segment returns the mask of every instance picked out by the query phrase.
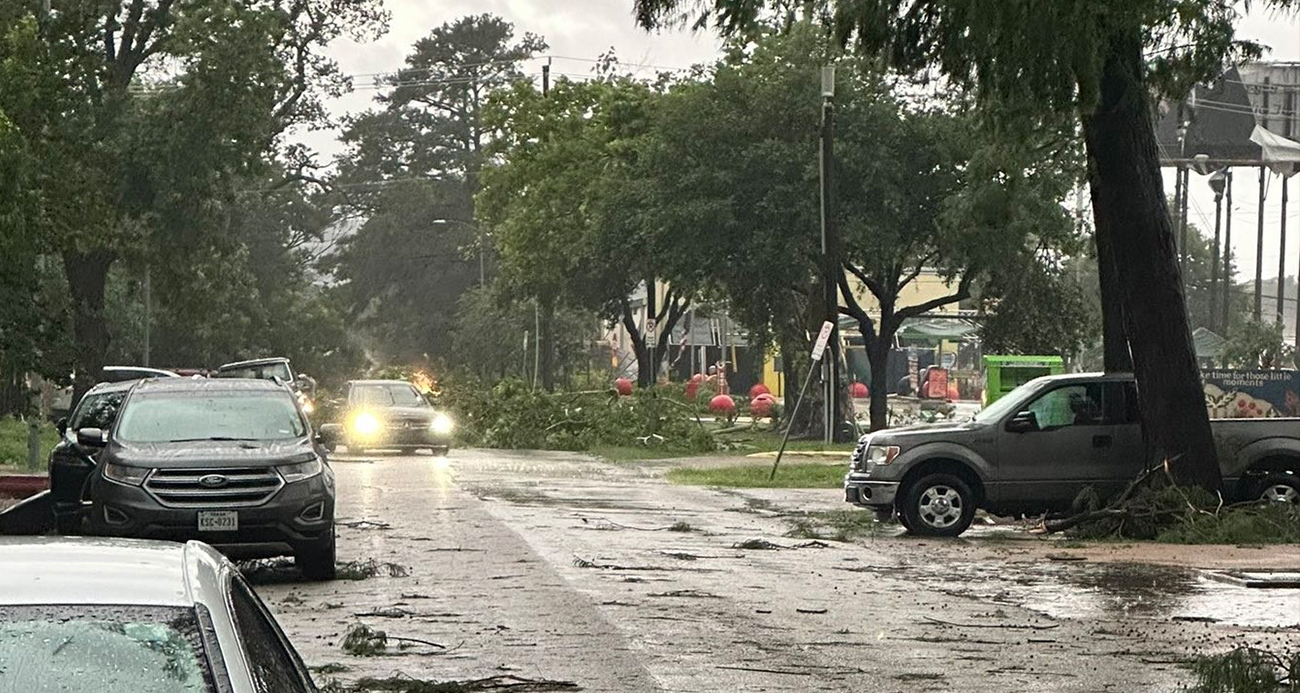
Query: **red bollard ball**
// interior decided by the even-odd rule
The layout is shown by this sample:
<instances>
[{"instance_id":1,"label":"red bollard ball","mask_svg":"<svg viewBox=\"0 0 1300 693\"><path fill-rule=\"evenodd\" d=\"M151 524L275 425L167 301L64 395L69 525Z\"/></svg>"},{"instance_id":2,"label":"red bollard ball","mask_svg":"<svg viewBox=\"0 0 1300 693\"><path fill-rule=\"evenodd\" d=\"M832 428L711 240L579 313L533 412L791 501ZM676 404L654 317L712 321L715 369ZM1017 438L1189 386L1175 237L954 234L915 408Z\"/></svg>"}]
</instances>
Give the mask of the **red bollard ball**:
<instances>
[{"instance_id":1,"label":"red bollard ball","mask_svg":"<svg viewBox=\"0 0 1300 693\"><path fill-rule=\"evenodd\" d=\"M849 393L851 397L859 399L864 399L869 397L869 389L866 384L859 382L850 383L849 389Z\"/></svg>"},{"instance_id":2,"label":"red bollard ball","mask_svg":"<svg viewBox=\"0 0 1300 693\"><path fill-rule=\"evenodd\" d=\"M766 385L759 383L752 386L749 390L749 398L754 399L764 394L771 394L769 389Z\"/></svg>"},{"instance_id":3,"label":"red bollard ball","mask_svg":"<svg viewBox=\"0 0 1300 693\"><path fill-rule=\"evenodd\" d=\"M684 395L687 400L692 401L696 399L698 393L699 383L697 382L688 382L685 387Z\"/></svg>"},{"instance_id":4,"label":"red bollard ball","mask_svg":"<svg viewBox=\"0 0 1300 693\"><path fill-rule=\"evenodd\" d=\"M705 378L705 375L701 373L696 373L691 376L689 383L696 384L702 383Z\"/></svg>"},{"instance_id":5,"label":"red bollard ball","mask_svg":"<svg viewBox=\"0 0 1300 693\"><path fill-rule=\"evenodd\" d=\"M615 389L620 396L629 396L632 394L633 386L632 382L626 378L618 378L615 382Z\"/></svg>"},{"instance_id":6,"label":"red bollard ball","mask_svg":"<svg viewBox=\"0 0 1300 693\"><path fill-rule=\"evenodd\" d=\"M736 408L736 404L730 396L721 394L712 398L709 403L709 409L715 413L728 414L735 412Z\"/></svg>"},{"instance_id":7,"label":"red bollard ball","mask_svg":"<svg viewBox=\"0 0 1300 693\"><path fill-rule=\"evenodd\" d=\"M764 418L772 416L773 407L776 403L775 398L769 393L762 393L751 400L750 407L751 414L756 417Z\"/></svg>"}]
</instances>

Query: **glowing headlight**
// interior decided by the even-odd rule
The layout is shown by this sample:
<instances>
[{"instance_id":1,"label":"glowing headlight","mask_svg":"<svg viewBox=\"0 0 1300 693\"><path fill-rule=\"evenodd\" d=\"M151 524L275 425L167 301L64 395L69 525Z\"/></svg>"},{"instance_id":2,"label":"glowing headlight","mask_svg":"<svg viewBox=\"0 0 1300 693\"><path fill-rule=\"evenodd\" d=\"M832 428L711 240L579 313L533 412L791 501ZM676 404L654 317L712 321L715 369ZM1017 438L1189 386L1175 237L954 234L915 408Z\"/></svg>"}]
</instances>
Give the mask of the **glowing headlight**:
<instances>
[{"instance_id":1,"label":"glowing headlight","mask_svg":"<svg viewBox=\"0 0 1300 693\"><path fill-rule=\"evenodd\" d=\"M321 473L323 468L322 462L318 457L311 460L300 463L278 466L277 469L286 482L290 483L307 479L317 475Z\"/></svg>"},{"instance_id":2,"label":"glowing headlight","mask_svg":"<svg viewBox=\"0 0 1300 693\"><path fill-rule=\"evenodd\" d=\"M454 422L449 416L443 413L439 413L431 420L429 428L435 433L445 435L451 433L454 427Z\"/></svg>"},{"instance_id":3,"label":"glowing headlight","mask_svg":"<svg viewBox=\"0 0 1300 693\"><path fill-rule=\"evenodd\" d=\"M309 399L304 399L301 403L302 408L304 413L309 414L314 413L315 409L314 403Z\"/></svg>"},{"instance_id":4,"label":"glowing headlight","mask_svg":"<svg viewBox=\"0 0 1300 693\"><path fill-rule=\"evenodd\" d=\"M103 466L103 474L105 478L124 484L135 486L141 486L150 469L145 468L129 466L111 463L105 463Z\"/></svg>"},{"instance_id":5,"label":"glowing headlight","mask_svg":"<svg viewBox=\"0 0 1300 693\"><path fill-rule=\"evenodd\" d=\"M897 446L869 445L866 454L867 460L872 464L879 466L889 464L897 457L901 449Z\"/></svg>"},{"instance_id":6,"label":"glowing headlight","mask_svg":"<svg viewBox=\"0 0 1300 693\"><path fill-rule=\"evenodd\" d=\"M375 436L381 430L381 424L378 418L367 412L363 412L356 415L352 422L352 432L356 435L363 437Z\"/></svg>"}]
</instances>

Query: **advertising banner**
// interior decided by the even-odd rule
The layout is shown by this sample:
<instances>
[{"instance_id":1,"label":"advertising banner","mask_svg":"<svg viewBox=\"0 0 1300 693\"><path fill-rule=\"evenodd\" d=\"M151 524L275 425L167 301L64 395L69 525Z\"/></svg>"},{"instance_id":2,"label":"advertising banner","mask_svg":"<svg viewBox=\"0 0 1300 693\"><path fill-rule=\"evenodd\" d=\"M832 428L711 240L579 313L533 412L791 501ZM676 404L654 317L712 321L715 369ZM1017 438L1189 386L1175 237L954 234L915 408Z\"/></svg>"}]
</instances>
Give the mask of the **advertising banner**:
<instances>
[{"instance_id":1,"label":"advertising banner","mask_svg":"<svg viewBox=\"0 0 1300 693\"><path fill-rule=\"evenodd\" d=\"M1300 371L1290 370L1206 370L1202 374L1206 403L1211 418L1255 418L1300 417Z\"/></svg>"}]
</instances>

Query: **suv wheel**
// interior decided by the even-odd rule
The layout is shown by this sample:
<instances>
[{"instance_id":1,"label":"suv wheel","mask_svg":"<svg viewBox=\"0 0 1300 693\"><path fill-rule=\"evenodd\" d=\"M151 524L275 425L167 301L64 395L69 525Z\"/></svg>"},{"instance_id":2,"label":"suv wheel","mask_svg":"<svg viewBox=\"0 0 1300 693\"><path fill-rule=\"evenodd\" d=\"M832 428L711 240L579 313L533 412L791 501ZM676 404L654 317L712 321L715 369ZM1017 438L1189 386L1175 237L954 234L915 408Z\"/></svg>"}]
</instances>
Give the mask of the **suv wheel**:
<instances>
[{"instance_id":1,"label":"suv wheel","mask_svg":"<svg viewBox=\"0 0 1300 693\"><path fill-rule=\"evenodd\" d=\"M1300 504L1300 479L1291 474L1281 473L1274 473L1266 476L1259 484L1259 499L1263 501L1278 502L1285 502L1295 504Z\"/></svg>"},{"instance_id":2,"label":"suv wheel","mask_svg":"<svg viewBox=\"0 0 1300 693\"><path fill-rule=\"evenodd\" d=\"M449 454L449 446L435 446L431 448L432 455L439 457L447 457Z\"/></svg>"},{"instance_id":3,"label":"suv wheel","mask_svg":"<svg viewBox=\"0 0 1300 693\"><path fill-rule=\"evenodd\" d=\"M912 533L924 536L955 537L964 532L971 524L975 510L973 493L965 482L955 475L946 473L934 473L926 476L911 484L906 492L902 512L907 527Z\"/></svg>"},{"instance_id":4,"label":"suv wheel","mask_svg":"<svg viewBox=\"0 0 1300 693\"><path fill-rule=\"evenodd\" d=\"M55 514L55 522L56 534L64 536L80 536L84 534L82 527L83 516L77 513Z\"/></svg>"},{"instance_id":5,"label":"suv wheel","mask_svg":"<svg viewBox=\"0 0 1300 693\"><path fill-rule=\"evenodd\" d=\"M327 534L323 536L317 545L298 551L295 555L295 563L299 568L304 578L313 581L329 581L335 579L336 571L336 545L334 528L332 524Z\"/></svg>"}]
</instances>

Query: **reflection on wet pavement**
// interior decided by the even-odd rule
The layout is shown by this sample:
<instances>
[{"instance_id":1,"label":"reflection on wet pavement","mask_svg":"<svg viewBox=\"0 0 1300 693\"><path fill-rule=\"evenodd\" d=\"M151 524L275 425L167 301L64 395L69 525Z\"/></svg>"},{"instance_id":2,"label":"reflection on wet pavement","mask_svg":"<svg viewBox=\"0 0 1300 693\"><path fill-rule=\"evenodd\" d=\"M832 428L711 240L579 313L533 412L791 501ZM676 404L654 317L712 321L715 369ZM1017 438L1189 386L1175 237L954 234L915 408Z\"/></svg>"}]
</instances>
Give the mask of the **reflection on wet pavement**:
<instances>
[{"instance_id":1,"label":"reflection on wet pavement","mask_svg":"<svg viewBox=\"0 0 1300 693\"><path fill-rule=\"evenodd\" d=\"M1300 627L1300 589L1259 590L1211 579L1199 571L1181 568L1127 563L956 563L912 563L889 570L895 577L912 576L929 587L995 603L1025 607L1054 618L1082 619L1121 616L1163 621L1213 621L1242 627Z\"/></svg>"}]
</instances>

